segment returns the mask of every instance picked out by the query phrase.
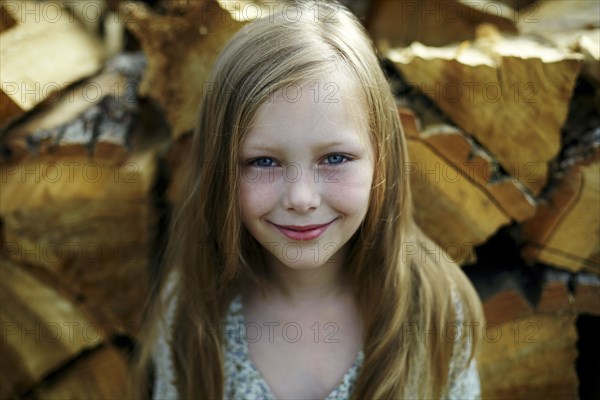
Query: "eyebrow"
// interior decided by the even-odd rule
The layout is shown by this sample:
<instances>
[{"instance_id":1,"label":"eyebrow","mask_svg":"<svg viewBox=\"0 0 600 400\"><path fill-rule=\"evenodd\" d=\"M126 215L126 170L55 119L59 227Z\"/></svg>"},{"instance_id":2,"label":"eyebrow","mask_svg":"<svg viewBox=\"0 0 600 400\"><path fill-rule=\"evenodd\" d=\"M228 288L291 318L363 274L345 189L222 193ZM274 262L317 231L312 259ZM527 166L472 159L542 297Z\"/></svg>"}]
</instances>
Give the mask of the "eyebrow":
<instances>
[{"instance_id":1,"label":"eyebrow","mask_svg":"<svg viewBox=\"0 0 600 400\"><path fill-rule=\"evenodd\" d=\"M354 145L354 143L337 141L332 141L334 142L330 142L320 143L312 148L315 150L321 150L326 149L332 147L344 145ZM256 150L268 152L275 152L279 149L266 145L262 145L249 145L248 148L250 150Z\"/></svg>"}]
</instances>

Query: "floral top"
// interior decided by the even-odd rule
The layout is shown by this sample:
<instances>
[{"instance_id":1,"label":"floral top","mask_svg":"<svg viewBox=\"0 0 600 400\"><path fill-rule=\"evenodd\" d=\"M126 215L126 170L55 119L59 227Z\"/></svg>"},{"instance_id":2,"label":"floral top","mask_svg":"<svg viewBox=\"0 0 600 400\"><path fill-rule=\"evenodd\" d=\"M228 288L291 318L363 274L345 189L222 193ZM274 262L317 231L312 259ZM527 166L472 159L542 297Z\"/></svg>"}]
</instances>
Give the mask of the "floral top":
<instances>
[{"instance_id":1,"label":"floral top","mask_svg":"<svg viewBox=\"0 0 600 400\"><path fill-rule=\"evenodd\" d=\"M256 399L270 400L275 398L269 386L249 357L248 343L244 335L244 329L236 330L245 326L243 317L241 295L237 295L231 303L226 318L226 330L224 346L224 355L225 383L224 398L237 400ZM467 346L455 346L454 352L450 367L448 393L446 398L455 399L467 399L480 398L480 383L475 361L474 359L468 368L460 369L456 367L464 364L471 350L467 340ZM174 384L175 376L171 352L168 342L171 335L162 333L158 339L154 356L156 371L156 378L153 396L154 400L179 399L177 389ZM364 358L362 349L357 355L353 363L341 379L338 385L324 400L349 399ZM167 310L167 326L172 326L176 301L172 301ZM454 295L454 302L458 316L462 316L462 305ZM410 387L415 387L418 382L414 381Z\"/></svg>"}]
</instances>

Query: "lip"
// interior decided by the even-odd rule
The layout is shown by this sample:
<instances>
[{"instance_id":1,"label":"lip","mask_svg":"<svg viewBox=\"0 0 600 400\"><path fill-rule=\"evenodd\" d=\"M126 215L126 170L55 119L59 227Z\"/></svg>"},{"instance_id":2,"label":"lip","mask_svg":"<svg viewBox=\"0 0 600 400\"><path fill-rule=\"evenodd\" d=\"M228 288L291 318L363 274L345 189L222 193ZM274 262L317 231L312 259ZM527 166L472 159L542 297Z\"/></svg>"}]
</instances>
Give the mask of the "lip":
<instances>
[{"instance_id":1,"label":"lip","mask_svg":"<svg viewBox=\"0 0 600 400\"><path fill-rule=\"evenodd\" d=\"M315 239L324 233L327 229L335 220L335 219L330 222L326 224L308 225L303 226L291 225L286 225L284 226L271 223L279 230L279 231L287 237L294 240L311 240Z\"/></svg>"}]
</instances>

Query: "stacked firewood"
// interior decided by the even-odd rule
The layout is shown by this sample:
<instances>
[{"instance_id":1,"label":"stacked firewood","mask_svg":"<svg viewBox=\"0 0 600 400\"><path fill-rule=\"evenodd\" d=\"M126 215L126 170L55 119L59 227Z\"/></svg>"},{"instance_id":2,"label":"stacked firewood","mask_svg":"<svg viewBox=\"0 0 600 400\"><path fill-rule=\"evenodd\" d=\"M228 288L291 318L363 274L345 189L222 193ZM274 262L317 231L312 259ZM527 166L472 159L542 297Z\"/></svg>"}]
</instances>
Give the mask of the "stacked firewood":
<instances>
[{"instance_id":1,"label":"stacked firewood","mask_svg":"<svg viewBox=\"0 0 600 400\"><path fill-rule=\"evenodd\" d=\"M176 200L181 156L187 145L212 63L228 37L257 15L261 1L184 0L145 2L87 1L3 1L0 6L0 148L1 341L0 398L120 398L128 391L131 354L137 342L143 309L165 240L171 207ZM593 352L600 315L600 44L599 8L597 1L511 1L497 2L381 0L347 0L370 32L397 97L398 110L409 145L409 166L417 222L438 245L437 256L452 258L463 266L484 301L486 320L479 325L485 341L479 364L484 397L574 397L599 390L587 376L599 367Z\"/></svg>"},{"instance_id":2,"label":"stacked firewood","mask_svg":"<svg viewBox=\"0 0 600 400\"><path fill-rule=\"evenodd\" d=\"M431 237L467 271L485 303L486 323L479 326L485 343L479 364L484 397L519 398L598 396L599 386L585 375L585 370L597 370L598 362L584 345L589 337L597 337L598 329L577 328L578 318L600 318L600 95L600 38L599 3L550 1L530 3L518 10L500 2L375 1L368 29L387 64L398 98L399 111L408 137L417 220Z\"/></svg>"},{"instance_id":3,"label":"stacked firewood","mask_svg":"<svg viewBox=\"0 0 600 400\"><path fill-rule=\"evenodd\" d=\"M148 291L154 230L159 218L152 193L157 182L160 124L154 123L151 110L141 104L138 94L139 82L147 64L142 52L122 52L126 33L120 16L104 2L71 2L81 9L69 9L66 4L6 1L1 4L2 22L0 33L2 154L2 186L0 212L2 227L1 313L2 319L0 398L122 398L130 382L128 354L138 332ZM105 32L104 39L99 34L100 24Z\"/></svg>"}]
</instances>

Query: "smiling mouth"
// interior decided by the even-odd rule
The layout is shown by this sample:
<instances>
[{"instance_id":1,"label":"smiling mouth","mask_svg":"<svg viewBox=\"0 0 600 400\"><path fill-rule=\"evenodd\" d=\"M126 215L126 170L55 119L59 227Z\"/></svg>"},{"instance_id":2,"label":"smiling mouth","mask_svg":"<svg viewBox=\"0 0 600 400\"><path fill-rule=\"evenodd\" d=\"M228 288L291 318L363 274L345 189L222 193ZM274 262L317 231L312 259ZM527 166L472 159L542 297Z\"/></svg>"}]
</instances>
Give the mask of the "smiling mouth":
<instances>
[{"instance_id":1,"label":"smiling mouth","mask_svg":"<svg viewBox=\"0 0 600 400\"><path fill-rule=\"evenodd\" d=\"M289 229L287 230L301 231L299 232L306 231L316 229L327 225L332 222L331 220L331 222L324 224L317 224L301 226L291 225L281 225L273 224L280 228Z\"/></svg>"},{"instance_id":2,"label":"smiling mouth","mask_svg":"<svg viewBox=\"0 0 600 400\"><path fill-rule=\"evenodd\" d=\"M335 220L335 219L330 222L325 224L320 224L300 226L292 225L283 226L281 225L273 224L277 229L287 237L294 240L312 240L318 237L325 232L328 228Z\"/></svg>"}]
</instances>

